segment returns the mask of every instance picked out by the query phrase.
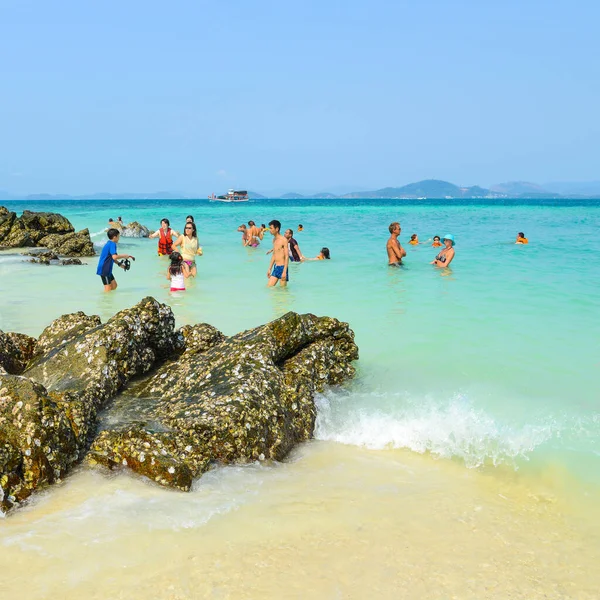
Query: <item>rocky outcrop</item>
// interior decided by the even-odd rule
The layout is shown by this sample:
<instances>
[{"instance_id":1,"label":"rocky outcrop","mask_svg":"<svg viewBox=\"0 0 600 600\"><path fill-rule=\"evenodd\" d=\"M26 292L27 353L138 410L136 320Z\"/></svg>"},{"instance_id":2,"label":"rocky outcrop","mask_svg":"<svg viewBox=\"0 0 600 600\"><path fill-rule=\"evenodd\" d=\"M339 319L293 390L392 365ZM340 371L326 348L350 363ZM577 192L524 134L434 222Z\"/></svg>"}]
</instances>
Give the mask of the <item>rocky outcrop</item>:
<instances>
[{"instance_id":1,"label":"rocky outcrop","mask_svg":"<svg viewBox=\"0 0 600 600\"><path fill-rule=\"evenodd\" d=\"M33 257L28 260L29 263L48 265L46 266L55 265L85 265L80 259L76 258L61 259L58 255L53 252L48 250L49 251L37 252L30 252L24 253L24 256L28 256Z\"/></svg>"},{"instance_id":2,"label":"rocky outcrop","mask_svg":"<svg viewBox=\"0 0 600 600\"><path fill-rule=\"evenodd\" d=\"M86 317L83 323L77 323L77 314L63 317L46 329L40 338L35 356L24 373L27 378L3 380L0 385L0 401L3 411L0 426L0 481L10 482L9 488L2 484L3 510L7 510L42 485L52 483L83 456L96 430L96 415L131 378L148 372L158 361L162 362L181 349L181 336L174 333L174 319L171 309L151 298L146 298L132 308L119 312L105 324L96 326L97 317ZM57 456L58 466L40 471L39 463L29 463L29 438L23 438L21 430L34 431L37 437L39 427L46 428L50 418L55 422L56 437L50 430L47 442L40 442L46 456ZM33 387L18 382L29 381ZM16 420L10 415L20 415Z\"/></svg>"},{"instance_id":3,"label":"rocky outcrop","mask_svg":"<svg viewBox=\"0 0 600 600\"><path fill-rule=\"evenodd\" d=\"M43 386L25 377L0 374L0 511L6 512L30 496L32 492L44 485L58 482L79 459L81 448L69 416L69 407L59 399L52 398Z\"/></svg>"},{"instance_id":4,"label":"rocky outcrop","mask_svg":"<svg viewBox=\"0 0 600 600\"><path fill-rule=\"evenodd\" d=\"M24 211L21 216L17 218L16 213L9 211L4 207L0 207L0 247L10 248L29 247L44 247L64 256L93 256L95 253L88 229L76 233L73 226L64 216L57 213Z\"/></svg>"},{"instance_id":5,"label":"rocky outcrop","mask_svg":"<svg viewBox=\"0 0 600 600\"><path fill-rule=\"evenodd\" d=\"M0 331L0 365L6 373L13 374L19 374L23 372L34 354L36 346L36 339L23 334L9 332L7 333Z\"/></svg>"},{"instance_id":6,"label":"rocky outcrop","mask_svg":"<svg viewBox=\"0 0 600 600\"><path fill-rule=\"evenodd\" d=\"M162 485L189 491L193 480L214 464L250 460L283 459L295 444L312 436L316 412L313 395L327 385L341 383L355 374L352 363L359 355L348 325L331 318L290 313L268 324L228 338L209 324L189 325L175 332L171 308L147 297L135 306L120 312L103 325L98 317L75 313L56 319L37 340L16 334L0 334L1 349L12 345L8 360L0 354L0 509L6 511L24 501L34 490L59 480L87 453L88 464L128 468Z\"/></svg>"},{"instance_id":7,"label":"rocky outcrop","mask_svg":"<svg viewBox=\"0 0 600 600\"><path fill-rule=\"evenodd\" d=\"M256 329L219 341L217 336L159 369L149 380L126 391L109 412L109 423L95 440L88 456L89 462L110 466L125 465L162 485L189 490L193 480L215 461L223 463L248 460L283 459L296 444L312 436L316 413L313 394L330 384L338 384L353 376L352 361L359 357L349 325L330 318L289 313L283 317Z\"/></svg>"},{"instance_id":8,"label":"rocky outcrop","mask_svg":"<svg viewBox=\"0 0 600 600\"><path fill-rule=\"evenodd\" d=\"M151 231L146 227L135 221L125 226L120 229L122 237L131 237L136 238L149 237Z\"/></svg>"},{"instance_id":9,"label":"rocky outcrop","mask_svg":"<svg viewBox=\"0 0 600 600\"><path fill-rule=\"evenodd\" d=\"M48 235L40 239L39 245L47 248L61 255L71 257L80 257L93 256L96 254L87 228L78 232L69 233L65 235L53 234Z\"/></svg>"}]
</instances>

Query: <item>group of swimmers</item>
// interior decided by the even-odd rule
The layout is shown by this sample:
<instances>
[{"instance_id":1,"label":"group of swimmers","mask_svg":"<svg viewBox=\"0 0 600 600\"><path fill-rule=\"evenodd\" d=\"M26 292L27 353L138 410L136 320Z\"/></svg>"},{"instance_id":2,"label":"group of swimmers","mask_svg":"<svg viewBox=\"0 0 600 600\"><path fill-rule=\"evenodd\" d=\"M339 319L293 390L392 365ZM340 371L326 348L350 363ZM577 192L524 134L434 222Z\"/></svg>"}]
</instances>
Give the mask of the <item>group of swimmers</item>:
<instances>
[{"instance_id":1,"label":"group of swimmers","mask_svg":"<svg viewBox=\"0 0 600 600\"><path fill-rule=\"evenodd\" d=\"M252 219L247 225L242 223L237 230L242 233L242 245L255 248L259 246L267 230L273 237L273 248L266 253L271 256L267 275L269 288L278 284L283 287L289 280L288 263L331 259L330 250L324 246L315 258L305 258L291 228L281 235L281 223L277 220L270 221L268 227L263 223L259 228ZM193 215L187 215L182 235L172 229L167 218L162 218L160 228L148 237L158 239L158 256L169 256L170 262L166 275L171 283L171 291L185 291L185 279L197 276L196 256L201 256L203 252L198 242L197 230ZM129 268L128 260L135 260L134 256L117 253L117 245L120 235L120 229L110 225L123 226L123 222L120 216L117 221L109 220L108 243L103 247L98 264L97 273L101 278L105 291L111 291L117 288L117 283L112 272L114 264L125 269ZM425 242L420 242L416 233L411 235L408 243L412 245L425 244L432 240L431 246L441 249L430 264L446 269L455 257L455 242L453 234L448 234L441 238L437 235ZM389 267L400 267L406 252L399 240L401 229L400 222L392 222L389 226L390 237L386 245ZM518 232L515 244L528 244L528 240L523 232ZM302 232L305 228L300 224L297 231Z\"/></svg>"}]
</instances>

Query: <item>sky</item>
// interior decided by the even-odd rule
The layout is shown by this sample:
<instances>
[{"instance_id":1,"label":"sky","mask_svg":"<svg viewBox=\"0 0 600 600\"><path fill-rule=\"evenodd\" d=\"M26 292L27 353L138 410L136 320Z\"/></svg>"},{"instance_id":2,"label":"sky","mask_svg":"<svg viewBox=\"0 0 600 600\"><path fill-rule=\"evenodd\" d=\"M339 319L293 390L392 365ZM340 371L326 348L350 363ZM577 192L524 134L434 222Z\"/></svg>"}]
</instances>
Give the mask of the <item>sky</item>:
<instances>
[{"instance_id":1,"label":"sky","mask_svg":"<svg viewBox=\"0 0 600 600\"><path fill-rule=\"evenodd\" d=\"M583 181L600 179L600 3L595 0L412 1L298 0L181 0L57 1L0 0L0 189L16 193L64 193L181 191L188 194L224 193L230 186L255 191L360 191L400 185L427 178L443 179L462 185L489 185L504 181Z\"/></svg>"}]
</instances>

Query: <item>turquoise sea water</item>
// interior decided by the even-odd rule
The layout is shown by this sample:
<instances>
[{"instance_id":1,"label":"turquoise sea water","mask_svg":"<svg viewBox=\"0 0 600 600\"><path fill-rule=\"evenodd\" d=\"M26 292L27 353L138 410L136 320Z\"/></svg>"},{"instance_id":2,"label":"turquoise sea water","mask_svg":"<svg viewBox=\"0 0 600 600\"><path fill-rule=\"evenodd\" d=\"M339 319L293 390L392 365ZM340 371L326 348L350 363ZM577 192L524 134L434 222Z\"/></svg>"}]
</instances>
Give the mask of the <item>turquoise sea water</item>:
<instances>
[{"instance_id":1,"label":"turquoise sea water","mask_svg":"<svg viewBox=\"0 0 600 600\"><path fill-rule=\"evenodd\" d=\"M172 306L179 324L206 321L231 334L275 318L289 310L334 316L351 323L360 349L357 380L343 389L320 396L316 438L369 448L400 448L429 453L473 467L501 465L521 471L566 473L585 487L600 483L600 268L597 261L600 202L539 201L526 204L517 202L395 201L268 201L231 205L185 200L179 201L126 201L4 202L11 210L50 210L62 213L78 228L88 227L98 248L106 240L104 230L109 217L138 221L154 229L166 215L177 230L182 228L185 215L194 214L205 255L198 260L198 277L185 293L170 294L165 273L168 261L156 257L156 240L122 239L118 250L137 256L130 272L115 271L120 288L106 295L95 273L97 259L90 258L86 267L49 267L25 263L16 250L0 253L0 329L37 335L54 318L79 309L105 318L149 295ZM300 222L306 230L295 235L305 256L316 256L322 246L330 247L332 260L291 265L288 289L266 289L268 235L258 249L243 248L236 227L249 219L265 223L274 218L295 229ZM451 232L456 238L456 257L450 270L439 270L429 264L436 252L428 243L415 247L406 245L411 233L418 233L421 241ZM388 269L385 248L389 222L398 220L402 226L401 240L408 253L403 269ZM526 247L513 244L517 231L524 231L531 242Z\"/></svg>"}]
</instances>

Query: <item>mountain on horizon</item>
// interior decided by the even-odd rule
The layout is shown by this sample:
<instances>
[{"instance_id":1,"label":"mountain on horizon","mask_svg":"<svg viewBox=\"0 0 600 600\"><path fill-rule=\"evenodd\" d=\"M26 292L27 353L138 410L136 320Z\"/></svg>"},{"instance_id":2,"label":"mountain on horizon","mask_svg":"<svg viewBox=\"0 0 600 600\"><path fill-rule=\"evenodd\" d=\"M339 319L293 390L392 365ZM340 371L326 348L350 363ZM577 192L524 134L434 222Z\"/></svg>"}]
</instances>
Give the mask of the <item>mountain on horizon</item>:
<instances>
[{"instance_id":1,"label":"mountain on horizon","mask_svg":"<svg viewBox=\"0 0 600 600\"><path fill-rule=\"evenodd\" d=\"M549 191L545 189L537 184L523 181L513 181L492 185L489 190L510 196L520 196L524 194L535 194L537 195L547 193Z\"/></svg>"},{"instance_id":2,"label":"mountain on horizon","mask_svg":"<svg viewBox=\"0 0 600 600\"><path fill-rule=\"evenodd\" d=\"M363 191L344 195L342 198L403 198L407 199L430 198L467 198L497 196L499 195L479 186L465 187L461 187L446 181L440 180L424 180L399 187L388 187L373 191Z\"/></svg>"}]
</instances>

